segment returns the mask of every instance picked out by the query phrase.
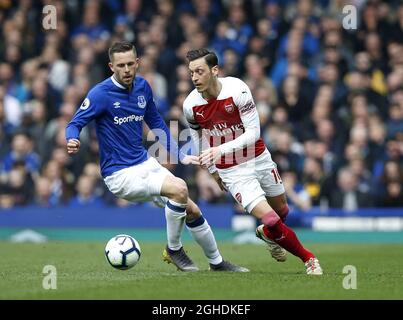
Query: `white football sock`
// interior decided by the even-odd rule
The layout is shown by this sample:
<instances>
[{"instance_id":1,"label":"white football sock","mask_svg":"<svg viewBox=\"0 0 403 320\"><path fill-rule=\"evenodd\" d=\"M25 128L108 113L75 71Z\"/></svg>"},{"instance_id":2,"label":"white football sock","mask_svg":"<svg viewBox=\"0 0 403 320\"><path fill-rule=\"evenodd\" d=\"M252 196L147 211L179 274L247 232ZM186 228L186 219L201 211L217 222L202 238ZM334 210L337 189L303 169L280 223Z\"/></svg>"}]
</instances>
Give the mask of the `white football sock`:
<instances>
[{"instance_id":1,"label":"white football sock","mask_svg":"<svg viewBox=\"0 0 403 320\"><path fill-rule=\"evenodd\" d=\"M186 215L186 204L182 204L175 202L169 199L165 207L165 213L167 230L167 234L168 248L172 250L179 250L182 246L181 239L181 235Z\"/></svg>"},{"instance_id":2,"label":"white football sock","mask_svg":"<svg viewBox=\"0 0 403 320\"><path fill-rule=\"evenodd\" d=\"M217 264L222 263L223 259L220 253L213 233L211 228L208 223L202 215L200 217L193 221L185 223L187 227L195 241L201 246L210 264Z\"/></svg>"}]
</instances>

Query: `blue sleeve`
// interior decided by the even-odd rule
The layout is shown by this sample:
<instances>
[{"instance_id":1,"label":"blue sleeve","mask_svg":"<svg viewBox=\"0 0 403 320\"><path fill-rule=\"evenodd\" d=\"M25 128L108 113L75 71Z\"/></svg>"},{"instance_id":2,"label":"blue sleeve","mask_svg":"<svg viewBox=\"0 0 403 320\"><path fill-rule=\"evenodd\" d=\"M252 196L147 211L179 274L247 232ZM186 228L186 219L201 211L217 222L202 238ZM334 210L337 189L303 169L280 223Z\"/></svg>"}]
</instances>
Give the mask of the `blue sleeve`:
<instances>
[{"instance_id":1,"label":"blue sleeve","mask_svg":"<svg viewBox=\"0 0 403 320\"><path fill-rule=\"evenodd\" d=\"M158 140L166 149L170 153L171 157L173 156L177 159L179 158L181 161L185 155L181 152L179 152L179 148L176 141L172 136L164 120L158 111L154 101L152 91L148 84L147 86L148 90L148 98L147 105L144 117L145 122L158 138Z\"/></svg>"},{"instance_id":2,"label":"blue sleeve","mask_svg":"<svg viewBox=\"0 0 403 320\"><path fill-rule=\"evenodd\" d=\"M82 129L84 127L92 120L96 118L103 113L104 109L104 105L102 102L102 94L97 90L92 89L88 94L80 106L71 120L68 124L65 131L65 136L67 141L70 139L79 139L79 136Z\"/></svg>"}]
</instances>

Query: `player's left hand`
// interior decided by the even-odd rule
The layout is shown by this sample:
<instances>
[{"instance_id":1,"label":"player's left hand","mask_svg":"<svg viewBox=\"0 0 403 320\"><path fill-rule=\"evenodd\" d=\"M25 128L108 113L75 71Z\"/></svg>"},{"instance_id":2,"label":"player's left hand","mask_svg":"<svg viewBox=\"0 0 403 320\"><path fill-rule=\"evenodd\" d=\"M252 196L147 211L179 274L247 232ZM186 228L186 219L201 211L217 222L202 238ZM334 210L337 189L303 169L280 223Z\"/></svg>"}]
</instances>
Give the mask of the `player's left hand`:
<instances>
[{"instance_id":1,"label":"player's left hand","mask_svg":"<svg viewBox=\"0 0 403 320\"><path fill-rule=\"evenodd\" d=\"M199 157L200 164L203 166L208 166L215 163L221 156L222 155L220 149L217 147L213 147L203 151Z\"/></svg>"},{"instance_id":2,"label":"player's left hand","mask_svg":"<svg viewBox=\"0 0 403 320\"><path fill-rule=\"evenodd\" d=\"M200 164L199 159L199 157L197 156L190 155L186 155L181 161L182 164L187 165L191 164L198 165Z\"/></svg>"}]
</instances>

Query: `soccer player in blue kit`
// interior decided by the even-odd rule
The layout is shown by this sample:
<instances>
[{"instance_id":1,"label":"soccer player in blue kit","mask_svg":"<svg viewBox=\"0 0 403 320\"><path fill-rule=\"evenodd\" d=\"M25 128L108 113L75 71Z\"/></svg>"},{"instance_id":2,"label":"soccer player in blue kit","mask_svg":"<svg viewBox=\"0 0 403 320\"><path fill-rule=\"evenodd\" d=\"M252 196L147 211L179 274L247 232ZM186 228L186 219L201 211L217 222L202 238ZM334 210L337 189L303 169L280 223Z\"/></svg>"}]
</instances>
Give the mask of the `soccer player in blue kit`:
<instances>
[{"instance_id":1,"label":"soccer player in blue kit","mask_svg":"<svg viewBox=\"0 0 403 320\"><path fill-rule=\"evenodd\" d=\"M198 206L189 198L187 184L181 179L176 177L154 158L149 156L142 143L143 121L153 130L158 130L164 133L160 141L171 155L178 157L183 164L198 164L198 157L182 154L155 105L151 88L147 81L136 74L139 64L135 46L128 42L116 42L109 49L109 66L114 74L92 88L66 128L67 150L69 154L78 153L80 146L79 136L81 131L91 120L95 120L96 132L99 143L101 174L108 189L116 196L133 202L144 201L152 201L165 204L165 214L167 226L167 245L163 253L164 261L174 264L181 271L198 271L199 269L184 251L181 241L181 234L185 223L196 242L201 246L208 260L211 271L219 271L249 272L248 269L235 265L223 259L218 249L214 235L207 221L203 216Z\"/></svg>"}]
</instances>

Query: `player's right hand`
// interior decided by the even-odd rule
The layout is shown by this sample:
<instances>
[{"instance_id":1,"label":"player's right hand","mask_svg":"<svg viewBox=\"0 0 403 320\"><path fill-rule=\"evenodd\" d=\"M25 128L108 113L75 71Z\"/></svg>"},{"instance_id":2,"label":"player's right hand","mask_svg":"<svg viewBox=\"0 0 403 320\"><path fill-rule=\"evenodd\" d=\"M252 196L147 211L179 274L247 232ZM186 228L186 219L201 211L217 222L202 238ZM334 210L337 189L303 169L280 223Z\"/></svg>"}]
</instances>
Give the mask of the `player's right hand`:
<instances>
[{"instance_id":1,"label":"player's right hand","mask_svg":"<svg viewBox=\"0 0 403 320\"><path fill-rule=\"evenodd\" d=\"M80 147L80 141L77 139L70 139L67 144L67 150L68 154L74 154L78 152Z\"/></svg>"},{"instance_id":2,"label":"player's right hand","mask_svg":"<svg viewBox=\"0 0 403 320\"><path fill-rule=\"evenodd\" d=\"M218 173L218 171L215 172L211 174L219 186L222 191L228 191L228 190L225 184L220 177Z\"/></svg>"}]
</instances>

